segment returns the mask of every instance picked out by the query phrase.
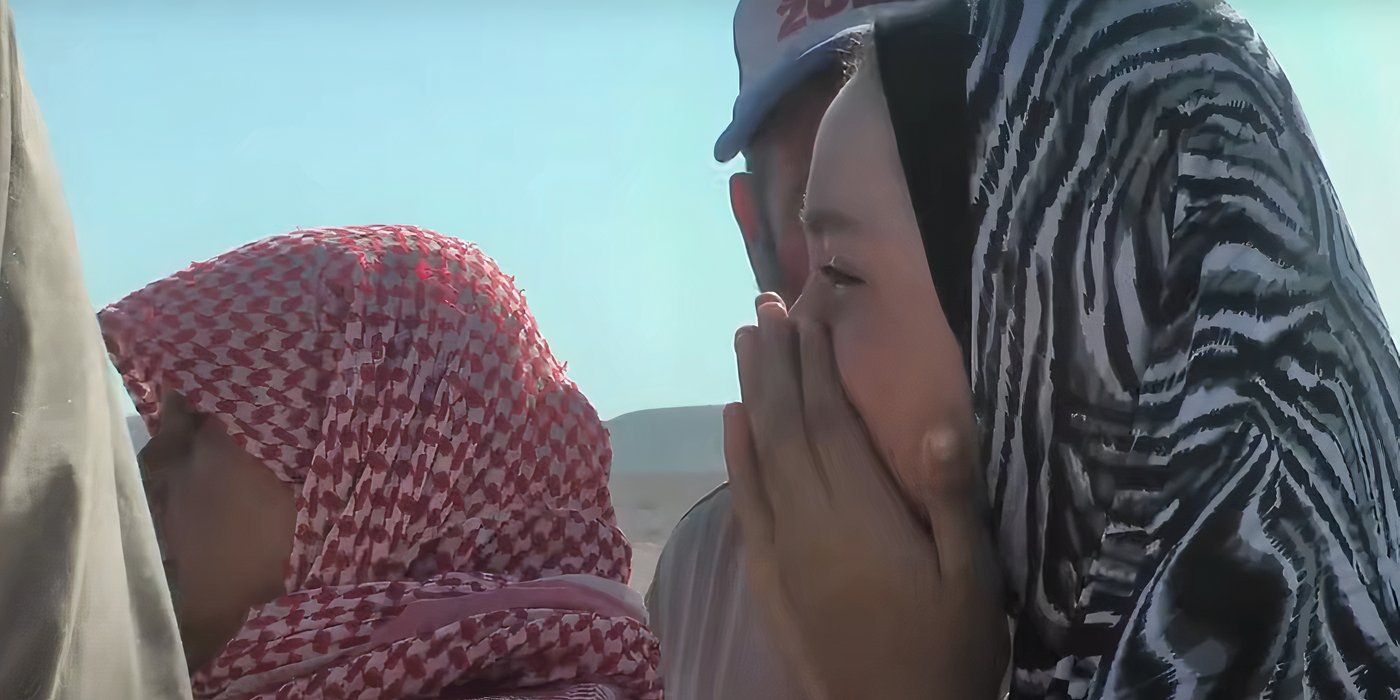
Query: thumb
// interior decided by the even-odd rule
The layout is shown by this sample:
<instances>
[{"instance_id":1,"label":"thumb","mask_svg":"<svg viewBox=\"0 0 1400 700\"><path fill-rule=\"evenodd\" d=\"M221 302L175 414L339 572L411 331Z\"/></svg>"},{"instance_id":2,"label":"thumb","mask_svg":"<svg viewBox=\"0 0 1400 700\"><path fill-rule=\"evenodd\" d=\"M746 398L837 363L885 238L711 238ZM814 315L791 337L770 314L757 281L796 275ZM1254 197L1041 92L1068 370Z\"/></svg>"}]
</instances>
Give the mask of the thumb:
<instances>
[{"instance_id":1,"label":"thumb","mask_svg":"<svg viewBox=\"0 0 1400 700\"><path fill-rule=\"evenodd\" d=\"M971 420L952 419L928 429L921 438L916 469L900 471L900 480L914 482L903 484L928 507L985 509L986 502L985 491Z\"/></svg>"},{"instance_id":2,"label":"thumb","mask_svg":"<svg viewBox=\"0 0 1400 700\"><path fill-rule=\"evenodd\" d=\"M930 429L921 442L919 466L912 474L902 473L900 478L920 481L904 485L924 509L938 554L940 574L944 579L977 576L985 576L985 563L991 544L987 520L987 499L976 449L971 440L971 432L949 426Z\"/></svg>"}]
</instances>

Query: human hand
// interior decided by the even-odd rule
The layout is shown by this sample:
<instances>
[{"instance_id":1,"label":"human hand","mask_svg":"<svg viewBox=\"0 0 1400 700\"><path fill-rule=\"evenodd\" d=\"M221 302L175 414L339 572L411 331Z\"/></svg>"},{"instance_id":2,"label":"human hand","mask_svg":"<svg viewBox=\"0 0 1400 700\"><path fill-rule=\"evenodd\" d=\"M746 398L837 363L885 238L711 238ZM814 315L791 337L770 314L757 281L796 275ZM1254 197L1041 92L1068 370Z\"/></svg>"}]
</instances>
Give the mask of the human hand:
<instances>
[{"instance_id":1,"label":"human hand","mask_svg":"<svg viewBox=\"0 0 1400 700\"><path fill-rule=\"evenodd\" d=\"M833 698L992 698L998 693L1007 657L1007 628L1001 605L1001 582L978 493L968 436L950 427L931 426L925 469L939 487L916 503L906 496L880 459L840 382L826 329L808 322L794 323L777 297L760 297L758 326L742 328L735 337L743 401L725 411L725 450L736 511L740 519L752 584L791 660L817 695Z\"/></svg>"}]
</instances>

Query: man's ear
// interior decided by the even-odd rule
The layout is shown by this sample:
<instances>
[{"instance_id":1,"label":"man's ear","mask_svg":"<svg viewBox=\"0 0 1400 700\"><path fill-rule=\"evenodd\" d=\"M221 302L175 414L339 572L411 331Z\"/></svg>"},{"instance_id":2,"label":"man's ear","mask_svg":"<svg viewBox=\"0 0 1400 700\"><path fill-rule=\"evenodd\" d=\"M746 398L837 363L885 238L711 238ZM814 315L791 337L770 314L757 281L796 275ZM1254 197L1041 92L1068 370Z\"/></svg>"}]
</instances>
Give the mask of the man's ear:
<instances>
[{"instance_id":1,"label":"man's ear","mask_svg":"<svg viewBox=\"0 0 1400 700\"><path fill-rule=\"evenodd\" d=\"M756 188L757 180L751 172L737 172L730 176L729 188L731 207L737 225L740 230L751 265L757 271L759 267L758 252L759 235L763 228L760 218L760 210Z\"/></svg>"}]
</instances>

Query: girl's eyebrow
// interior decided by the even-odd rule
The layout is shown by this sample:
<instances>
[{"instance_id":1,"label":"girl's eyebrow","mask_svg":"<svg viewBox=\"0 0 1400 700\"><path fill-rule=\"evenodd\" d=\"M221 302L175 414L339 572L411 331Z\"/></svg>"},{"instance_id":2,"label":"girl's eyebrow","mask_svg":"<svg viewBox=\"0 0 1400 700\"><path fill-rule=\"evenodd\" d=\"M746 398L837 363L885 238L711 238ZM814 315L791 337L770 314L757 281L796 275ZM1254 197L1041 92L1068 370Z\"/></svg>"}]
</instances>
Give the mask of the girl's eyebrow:
<instances>
[{"instance_id":1,"label":"girl's eyebrow","mask_svg":"<svg viewBox=\"0 0 1400 700\"><path fill-rule=\"evenodd\" d=\"M817 236L824 236L836 233L850 232L856 230L855 222L847 215L837 210L828 208L811 208L804 198L804 203L799 212L799 218L809 234Z\"/></svg>"}]
</instances>

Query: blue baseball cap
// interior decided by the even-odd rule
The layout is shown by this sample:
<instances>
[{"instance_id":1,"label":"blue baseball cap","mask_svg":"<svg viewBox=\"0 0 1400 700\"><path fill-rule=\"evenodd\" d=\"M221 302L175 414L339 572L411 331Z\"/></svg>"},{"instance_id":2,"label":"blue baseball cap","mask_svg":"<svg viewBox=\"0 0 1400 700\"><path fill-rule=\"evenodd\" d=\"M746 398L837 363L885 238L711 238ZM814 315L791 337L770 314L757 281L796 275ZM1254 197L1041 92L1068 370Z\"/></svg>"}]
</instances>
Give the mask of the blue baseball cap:
<instances>
[{"instance_id":1,"label":"blue baseball cap","mask_svg":"<svg viewBox=\"0 0 1400 700\"><path fill-rule=\"evenodd\" d=\"M745 146L776 104L791 90L808 78L833 64L847 37L870 26L879 14L905 9L921 0L740 0L734 16L734 46L740 74L740 90L734 104L732 121L715 143L714 156L720 162L729 161Z\"/></svg>"}]
</instances>

